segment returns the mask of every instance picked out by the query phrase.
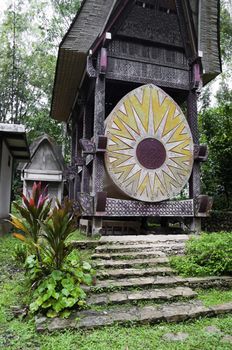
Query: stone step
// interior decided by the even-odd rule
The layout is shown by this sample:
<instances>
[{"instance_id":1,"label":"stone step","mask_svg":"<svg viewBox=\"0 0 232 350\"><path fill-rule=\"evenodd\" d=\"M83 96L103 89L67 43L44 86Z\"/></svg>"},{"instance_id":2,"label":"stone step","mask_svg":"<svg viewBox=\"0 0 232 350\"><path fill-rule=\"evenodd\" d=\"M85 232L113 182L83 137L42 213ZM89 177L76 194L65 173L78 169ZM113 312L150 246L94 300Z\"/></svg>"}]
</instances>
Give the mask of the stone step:
<instances>
[{"instance_id":1,"label":"stone step","mask_svg":"<svg viewBox=\"0 0 232 350\"><path fill-rule=\"evenodd\" d=\"M80 249L92 249L96 248L99 244L100 243L96 240L84 240L82 241L70 240L69 243L71 245L75 248Z\"/></svg>"},{"instance_id":2,"label":"stone step","mask_svg":"<svg viewBox=\"0 0 232 350\"><path fill-rule=\"evenodd\" d=\"M183 251L185 247L185 243L184 242L178 243L168 243L164 242L166 243L156 243L136 244L121 244L113 245L115 244L109 245L105 245L97 246L95 249L96 253L100 253L119 252L141 251L146 250L146 251L155 250L166 251Z\"/></svg>"},{"instance_id":3,"label":"stone step","mask_svg":"<svg viewBox=\"0 0 232 350\"><path fill-rule=\"evenodd\" d=\"M166 257L161 257L159 258L150 258L144 259L124 260L97 260L93 262L94 267L98 268L124 268L144 266L151 266L164 265L169 263L169 259Z\"/></svg>"},{"instance_id":4,"label":"stone step","mask_svg":"<svg viewBox=\"0 0 232 350\"><path fill-rule=\"evenodd\" d=\"M127 291L121 292L121 291L113 293L108 293L92 295L87 299L87 305L98 305L117 304L121 304L130 302L149 301L156 301L154 302L163 301L168 301L179 298L193 298L197 296L197 293L190 288L186 287L175 287L177 288L155 289L140 291Z\"/></svg>"},{"instance_id":5,"label":"stone step","mask_svg":"<svg viewBox=\"0 0 232 350\"><path fill-rule=\"evenodd\" d=\"M36 317L36 328L38 332L47 331L52 331L68 329L90 329L117 324L126 324L131 321L135 324L150 324L159 323L164 321L169 322L177 322L206 316L211 317L232 312L232 303L228 303L209 307L205 307L200 301L190 301L188 302L181 302L164 305L156 306L133 307L127 308L123 307L115 309L110 309L106 311L99 311L87 310L73 313L68 319L58 318L51 319L44 317Z\"/></svg>"},{"instance_id":6,"label":"stone step","mask_svg":"<svg viewBox=\"0 0 232 350\"><path fill-rule=\"evenodd\" d=\"M192 288L196 288L221 287L232 287L232 277L228 276L219 277L221 276L205 277L184 278L177 276L170 276L166 277L158 276L154 276L152 277L144 277L115 279L102 280L104 281L98 280L95 286L88 287L84 286L83 288L87 291L94 292L102 291L100 292L109 291L115 289L124 290L122 289L149 288L153 287L155 288L159 288L179 286L187 286Z\"/></svg>"},{"instance_id":7,"label":"stone step","mask_svg":"<svg viewBox=\"0 0 232 350\"><path fill-rule=\"evenodd\" d=\"M103 253L96 253L92 255L92 259L115 259L136 258L145 258L149 257L154 258L161 257L165 257L166 255L164 252L156 250L148 250L150 251L144 250L146 251L138 252L132 252L114 253L109 253L111 254Z\"/></svg>"},{"instance_id":8,"label":"stone step","mask_svg":"<svg viewBox=\"0 0 232 350\"><path fill-rule=\"evenodd\" d=\"M116 244L114 243L125 244L136 244L141 243L139 244L145 243L172 242L177 242L186 241L192 236L184 234L170 235L160 235L150 234L148 235L140 235L120 236L102 236L99 241L100 244L109 243Z\"/></svg>"},{"instance_id":9,"label":"stone step","mask_svg":"<svg viewBox=\"0 0 232 350\"><path fill-rule=\"evenodd\" d=\"M130 277L148 276L161 275L172 275L174 274L174 270L172 268L168 267L153 267L149 268L145 268L137 269L133 268L115 269L108 269L100 271L96 274L97 279L113 278Z\"/></svg>"}]
</instances>

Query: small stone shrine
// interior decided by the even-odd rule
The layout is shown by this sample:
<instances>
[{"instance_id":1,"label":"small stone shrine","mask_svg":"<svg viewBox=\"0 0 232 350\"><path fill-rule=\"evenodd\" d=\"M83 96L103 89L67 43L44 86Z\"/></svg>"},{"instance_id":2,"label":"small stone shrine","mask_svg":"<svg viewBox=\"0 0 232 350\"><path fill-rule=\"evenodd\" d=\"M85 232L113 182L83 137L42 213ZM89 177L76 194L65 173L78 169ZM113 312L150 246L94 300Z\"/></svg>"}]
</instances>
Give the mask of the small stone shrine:
<instances>
[{"instance_id":1,"label":"small stone shrine","mask_svg":"<svg viewBox=\"0 0 232 350\"><path fill-rule=\"evenodd\" d=\"M72 139L72 159L68 177L71 198L81 203L84 210L83 215L91 224L93 234L100 233L105 220L139 220L151 217L161 218L167 223L170 218L183 219L193 232L200 231L200 218L208 215L212 202L210 198L201 194L200 173L200 163L207 160L207 146L199 144L197 101L201 88L221 73L219 42L219 12L220 4L218 0L84 0L68 31L60 44L57 65L53 95L51 115L55 120L68 122ZM184 200L180 195L183 189L189 193Z\"/></svg>"},{"instance_id":2,"label":"small stone shrine","mask_svg":"<svg viewBox=\"0 0 232 350\"><path fill-rule=\"evenodd\" d=\"M31 158L31 162L25 163L21 169L21 178L23 182L23 192L27 197L27 194L31 192L32 188L34 182L41 182L43 187L48 186L48 194L50 198L59 199L57 200L61 201L63 196L63 186L64 184L63 173L65 166L64 160L62 154L60 147L47 135L43 135L35 140L30 146Z\"/></svg>"}]
</instances>

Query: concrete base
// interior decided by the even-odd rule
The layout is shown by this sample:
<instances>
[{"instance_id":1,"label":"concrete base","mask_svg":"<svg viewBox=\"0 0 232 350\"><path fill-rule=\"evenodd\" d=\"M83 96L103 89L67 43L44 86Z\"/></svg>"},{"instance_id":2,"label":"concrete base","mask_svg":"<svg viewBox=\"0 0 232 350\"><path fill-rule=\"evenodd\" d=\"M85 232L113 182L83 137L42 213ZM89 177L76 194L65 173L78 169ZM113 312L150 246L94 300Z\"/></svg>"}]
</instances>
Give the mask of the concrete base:
<instances>
[{"instance_id":1,"label":"concrete base","mask_svg":"<svg viewBox=\"0 0 232 350\"><path fill-rule=\"evenodd\" d=\"M192 218L190 222L189 229L190 233L196 234L200 234L201 230L201 219L199 218L193 218L193 220Z\"/></svg>"},{"instance_id":2,"label":"concrete base","mask_svg":"<svg viewBox=\"0 0 232 350\"><path fill-rule=\"evenodd\" d=\"M92 222L92 236L98 235L102 233L102 217L93 217Z\"/></svg>"}]
</instances>

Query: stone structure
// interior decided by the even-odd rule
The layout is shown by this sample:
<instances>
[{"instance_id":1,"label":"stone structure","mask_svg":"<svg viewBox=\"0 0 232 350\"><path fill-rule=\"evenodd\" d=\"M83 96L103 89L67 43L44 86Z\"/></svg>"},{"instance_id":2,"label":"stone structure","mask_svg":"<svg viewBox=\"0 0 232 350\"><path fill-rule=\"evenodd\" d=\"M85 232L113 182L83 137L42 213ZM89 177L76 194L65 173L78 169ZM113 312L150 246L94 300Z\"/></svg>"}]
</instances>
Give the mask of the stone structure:
<instances>
[{"instance_id":1,"label":"stone structure","mask_svg":"<svg viewBox=\"0 0 232 350\"><path fill-rule=\"evenodd\" d=\"M50 198L61 200L63 196L63 186L64 182L63 173L65 168L65 164L60 147L56 145L54 141L47 135L43 135L35 140L30 146L31 157L31 161L25 164L21 168L21 178L23 182L23 190L24 196L31 192L32 188L34 182L41 182L43 187L48 186L48 193Z\"/></svg>"},{"instance_id":2,"label":"stone structure","mask_svg":"<svg viewBox=\"0 0 232 350\"><path fill-rule=\"evenodd\" d=\"M200 179L200 162L207 160L207 148L199 143L197 111L197 97L201 87L209 82L221 72L219 45L219 0L107 0L84 0L78 13L60 45L55 80L51 114L54 119L69 122L72 136L72 163L69 169L70 197L80 202L84 210L84 216L91 219L93 233L100 232L103 218L163 217L163 223L171 217L185 217L192 231L200 230L200 217L206 216L211 206L211 200L206 196L201 196ZM187 182L189 182L189 198L185 200L177 200L177 196ZM182 112L180 106L185 106L186 116Z\"/></svg>"},{"instance_id":3,"label":"stone structure","mask_svg":"<svg viewBox=\"0 0 232 350\"><path fill-rule=\"evenodd\" d=\"M11 199L11 191L13 168L13 164L14 160L23 162L27 162L30 158L29 148L27 142L25 128L23 125L19 125L11 124L0 123L0 234L6 232L9 228L9 224L4 220L9 218L10 207Z\"/></svg>"},{"instance_id":4,"label":"stone structure","mask_svg":"<svg viewBox=\"0 0 232 350\"><path fill-rule=\"evenodd\" d=\"M94 266L97 270L95 284L91 286L82 286L87 293L87 309L83 311L74 310L68 319L39 317L35 320L37 331L50 331L68 329L89 329L117 324L127 325L129 321L138 324L151 324L163 322L179 322L206 316L210 317L232 313L232 302L206 307L197 292L198 288L232 288L232 276L191 277L185 278L176 275L175 271L170 268L167 254L167 246L172 250L175 245L177 254L182 254L182 248L191 236L183 235L141 235L132 237L118 236L105 236L101 237L95 249L95 253L92 257ZM185 337L179 332L175 337L177 342ZM215 328L209 327L204 332L215 332ZM102 306L100 311L95 311L98 306ZM172 337L169 333L165 339ZM107 253L104 257L101 251ZM144 306L144 301L150 303ZM85 240L82 244L89 244ZM137 258L144 254L144 258ZM230 341L228 337L224 340Z\"/></svg>"}]
</instances>

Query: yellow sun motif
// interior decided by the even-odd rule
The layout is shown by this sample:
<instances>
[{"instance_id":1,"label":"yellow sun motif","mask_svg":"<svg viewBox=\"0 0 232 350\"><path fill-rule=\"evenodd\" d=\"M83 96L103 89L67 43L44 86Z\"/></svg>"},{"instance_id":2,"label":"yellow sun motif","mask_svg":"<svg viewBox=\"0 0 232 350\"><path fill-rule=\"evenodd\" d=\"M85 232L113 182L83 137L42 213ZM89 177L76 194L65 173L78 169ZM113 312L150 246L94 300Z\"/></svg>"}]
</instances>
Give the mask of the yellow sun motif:
<instances>
[{"instance_id":1,"label":"yellow sun motif","mask_svg":"<svg viewBox=\"0 0 232 350\"><path fill-rule=\"evenodd\" d=\"M178 105L162 90L156 86L150 84L138 88L132 91L128 94L119 102L105 121L106 133L108 139L107 150L105 156L105 163L107 171L109 175L117 187L127 195L138 200L150 202L158 202L172 198L179 194L188 181L191 174L193 163L193 142L190 129L183 113Z\"/></svg>"}]
</instances>

